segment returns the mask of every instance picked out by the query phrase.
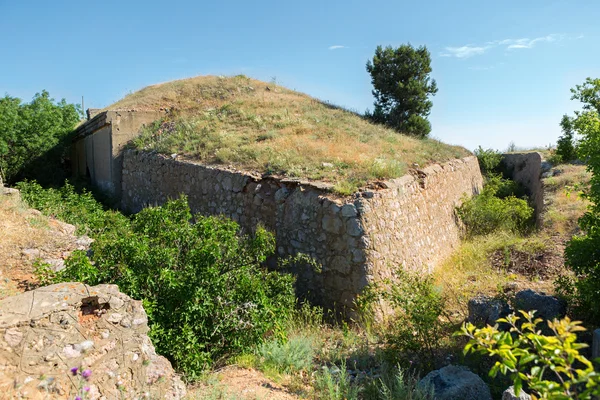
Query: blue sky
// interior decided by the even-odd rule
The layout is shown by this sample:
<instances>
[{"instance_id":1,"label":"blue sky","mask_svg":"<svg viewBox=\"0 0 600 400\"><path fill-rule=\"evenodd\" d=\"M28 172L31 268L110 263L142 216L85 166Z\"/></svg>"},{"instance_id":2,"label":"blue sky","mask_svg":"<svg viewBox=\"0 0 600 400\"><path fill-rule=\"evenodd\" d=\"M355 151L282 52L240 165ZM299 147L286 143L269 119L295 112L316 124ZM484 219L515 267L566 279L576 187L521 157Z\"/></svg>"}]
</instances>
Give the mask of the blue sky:
<instances>
[{"instance_id":1,"label":"blue sky","mask_svg":"<svg viewBox=\"0 0 600 400\"><path fill-rule=\"evenodd\" d=\"M266 81L274 79L280 84L361 112L372 106L371 85L365 66L377 45L426 45L432 54L433 76L437 81L439 89L430 118L433 126L432 137L472 149L479 145L503 149L512 141L518 146L542 146L555 142L560 132L558 124L562 114L572 112L578 105L570 99L569 89L589 76L600 77L600 23L600 4L597 0L459 1L260 1L109 1L93 2L71 1L0 1L0 95L9 94L29 101L36 92L46 88L53 97L79 103L83 94L86 107L103 107L146 85L186 77L207 74L225 75L242 73Z\"/></svg>"}]
</instances>

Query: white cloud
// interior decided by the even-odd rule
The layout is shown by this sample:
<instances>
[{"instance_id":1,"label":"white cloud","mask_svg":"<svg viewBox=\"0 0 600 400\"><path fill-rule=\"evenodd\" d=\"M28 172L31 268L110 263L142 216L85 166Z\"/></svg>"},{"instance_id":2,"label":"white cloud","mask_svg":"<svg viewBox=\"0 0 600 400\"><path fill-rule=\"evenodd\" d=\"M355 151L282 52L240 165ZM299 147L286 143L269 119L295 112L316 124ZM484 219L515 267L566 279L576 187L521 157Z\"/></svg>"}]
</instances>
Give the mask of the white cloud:
<instances>
[{"instance_id":1,"label":"white cloud","mask_svg":"<svg viewBox=\"0 0 600 400\"><path fill-rule=\"evenodd\" d=\"M527 38L515 39L508 39L501 41L501 44L508 45L506 48L507 50L516 49L529 49L534 47L538 43L546 42L549 43L554 42L563 38L563 35L551 34L546 36L532 39Z\"/></svg>"},{"instance_id":2,"label":"white cloud","mask_svg":"<svg viewBox=\"0 0 600 400\"><path fill-rule=\"evenodd\" d=\"M482 46L484 47L470 45L466 45L461 47L445 47L445 53L440 54L443 57L468 58L476 55L480 55L484 53L491 47L489 46Z\"/></svg>"},{"instance_id":3,"label":"white cloud","mask_svg":"<svg viewBox=\"0 0 600 400\"><path fill-rule=\"evenodd\" d=\"M505 50L530 49L539 43L549 43L558 41L564 38L564 35L554 34L550 34L542 37L532 38L506 39L487 42L483 45L475 45L469 44L459 47L445 47L445 51L440 54L440 56L445 57L468 58L486 53L487 51L496 47L504 47Z\"/></svg>"},{"instance_id":4,"label":"white cloud","mask_svg":"<svg viewBox=\"0 0 600 400\"><path fill-rule=\"evenodd\" d=\"M342 45L333 45L328 48L330 50L332 50L345 49L349 47Z\"/></svg>"}]
</instances>

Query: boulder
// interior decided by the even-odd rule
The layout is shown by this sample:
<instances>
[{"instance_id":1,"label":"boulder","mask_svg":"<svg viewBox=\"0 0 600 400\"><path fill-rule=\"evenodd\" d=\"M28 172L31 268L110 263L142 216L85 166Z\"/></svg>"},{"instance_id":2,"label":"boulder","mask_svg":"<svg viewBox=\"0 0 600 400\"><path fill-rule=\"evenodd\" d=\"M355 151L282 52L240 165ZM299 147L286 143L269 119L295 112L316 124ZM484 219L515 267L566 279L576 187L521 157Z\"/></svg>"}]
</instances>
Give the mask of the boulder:
<instances>
[{"instance_id":1,"label":"boulder","mask_svg":"<svg viewBox=\"0 0 600 400\"><path fill-rule=\"evenodd\" d=\"M418 382L418 386L420 390L432 390L435 400L492 400L490 391L488 387L480 377L470 371L465 367L450 365L443 368L431 372Z\"/></svg>"},{"instance_id":2,"label":"boulder","mask_svg":"<svg viewBox=\"0 0 600 400\"><path fill-rule=\"evenodd\" d=\"M89 399L142 398L165 399L179 399L185 396L185 387L167 359L156 354L148 335L147 317L140 301L136 301L121 293L116 285L100 285L91 287L80 283L62 283L26 292L0 301L0 391L9 398L72 399L78 396Z\"/></svg>"},{"instance_id":3,"label":"boulder","mask_svg":"<svg viewBox=\"0 0 600 400\"><path fill-rule=\"evenodd\" d=\"M476 326L481 327L488 325L494 325L498 319L506 316L511 313L511 309L507 302L491 297L481 295L469 300L468 305L468 321Z\"/></svg>"},{"instance_id":4,"label":"boulder","mask_svg":"<svg viewBox=\"0 0 600 400\"><path fill-rule=\"evenodd\" d=\"M531 400L531 396L523 391L522 389L517 397L514 390L514 386L510 386L509 388L504 391L502 396L502 400Z\"/></svg>"},{"instance_id":5,"label":"boulder","mask_svg":"<svg viewBox=\"0 0 600 400\"><path fill-rule=\"evenodd\" d=\"M542 292L538 292L528 289L517 293L515 297L515 307L520 310L529 311L536 310L535 316L546 320L550 320L563 317L566 313L566 303L563 301L555 297Z\"/></svg>"}]
</instances>

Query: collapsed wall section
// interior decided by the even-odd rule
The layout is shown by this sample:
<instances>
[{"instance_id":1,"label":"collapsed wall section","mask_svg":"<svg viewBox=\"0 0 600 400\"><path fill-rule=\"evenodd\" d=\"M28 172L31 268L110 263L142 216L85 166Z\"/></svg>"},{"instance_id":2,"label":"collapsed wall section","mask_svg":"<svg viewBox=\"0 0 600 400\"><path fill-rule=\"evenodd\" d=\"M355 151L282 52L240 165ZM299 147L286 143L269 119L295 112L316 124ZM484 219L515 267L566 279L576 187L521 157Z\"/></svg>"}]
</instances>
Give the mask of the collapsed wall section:
<instances>
[{"instance_id":1,"label":"collapsed wall section","mask_svg":"<svg viewBox=\"0 0 600 400\"><path fill-rule=\"evenodd\" d=\"M205 215L224 215L238 222L244 231L251 232L260 223L275 233L278 255L283 256L304 253L322 265L322 271L306 266L296 266L293 272L297 274L299 295L328 308L341 309L352 306L357 294L370 282L389 277L394 265L403 265L414 270L423 269L431 270L438 260L449 253L459 242L459 227L455 218L454 208L465 194L470 195L481 188L482 180L476 158L471 157L424 169L415 176L408 176L385 183L386 189L361 192L345 198L336 198L322 185L283 179L265 178L247 173L186 162L155 154L126 150L123 157L122 206L126 211L136 212L149 205L161 204L184 193L193 212Z\"/></svg>"}]
</instances>

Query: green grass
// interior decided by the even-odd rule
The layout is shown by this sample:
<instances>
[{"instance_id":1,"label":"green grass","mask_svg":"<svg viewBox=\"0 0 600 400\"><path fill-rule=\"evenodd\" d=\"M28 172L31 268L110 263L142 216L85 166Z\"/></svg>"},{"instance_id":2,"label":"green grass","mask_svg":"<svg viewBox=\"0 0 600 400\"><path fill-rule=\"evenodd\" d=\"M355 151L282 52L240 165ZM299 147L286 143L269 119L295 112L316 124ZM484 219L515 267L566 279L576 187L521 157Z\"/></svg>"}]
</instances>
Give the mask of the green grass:
<instances>
[{"instance_id":1,"label":"green grass","mask_svg":"<svg viewBox=\"0 0 600 400\"><path fill-rule=\"evenodd\" d=\"M126 97L108 108L145 110L162 108L172 110L166 119L146 128L133 144L138 148L168 154L176 153L185 158L209 164L226 165L259 173L329 182L339 194L349 194L371 181L399 177L407 173L410 166L415 162L421 166L466 156L471 153L461 147L447 145L433 139L418 139L400 134L382 126L372 124L357 114L271 83L265 83L242 76L226 77L204 76L151 86Z\"/></svg>"}]
</instances>

